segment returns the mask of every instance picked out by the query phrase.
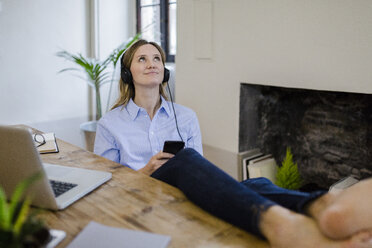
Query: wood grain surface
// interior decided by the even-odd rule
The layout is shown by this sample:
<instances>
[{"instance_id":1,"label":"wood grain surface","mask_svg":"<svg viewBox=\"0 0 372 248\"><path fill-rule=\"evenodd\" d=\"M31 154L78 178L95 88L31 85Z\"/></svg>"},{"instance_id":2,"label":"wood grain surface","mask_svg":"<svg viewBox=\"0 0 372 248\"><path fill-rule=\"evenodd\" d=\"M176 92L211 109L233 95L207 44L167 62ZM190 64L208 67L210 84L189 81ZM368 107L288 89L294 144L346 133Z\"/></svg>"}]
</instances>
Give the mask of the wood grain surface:
<instances>
[{"instance_id":1,"label":"wood grain surface","mask_svg":"<svg viewBox=\"0 0 372 248\"><path fill-rule=\"evenodd\" d=\"M246 232L219 219L202 210L187 199L181 191L167 184L147 176L61 140L57 139L60 152L58 153L41 155L43 162L59 164L69 166L107 171L112 173L112 179L88 195L74 203L66 209L61 211L54 211L42 210L39 216L44 219L48 227L66 231L66 237L57 247L66 247L74 238L91 220L110 226L144 231L171 236L169 247L252 247L256 248L269 247L267 243Z\"/></svg>"}]
</instances>

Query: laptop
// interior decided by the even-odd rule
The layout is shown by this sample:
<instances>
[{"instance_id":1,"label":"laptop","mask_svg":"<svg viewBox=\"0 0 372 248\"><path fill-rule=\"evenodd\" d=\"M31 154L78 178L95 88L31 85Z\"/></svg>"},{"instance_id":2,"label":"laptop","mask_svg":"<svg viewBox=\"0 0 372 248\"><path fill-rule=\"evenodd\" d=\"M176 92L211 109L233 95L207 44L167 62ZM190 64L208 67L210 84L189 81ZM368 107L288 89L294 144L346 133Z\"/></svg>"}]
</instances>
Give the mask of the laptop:
<instances>
[{"instance_id":1,"label":"laptop","mask_svg":"<svg viewBox=\"0 0 372 248\"><path fill-rule=\"evenodd\" d=\"M108 172L78 168L46 163L42 163L39 154L34 143L30 129L11 126L0 126L0 185L4 190L9 199L17 184L21 181L31 176L40 171L43 176L38 181L34 182L27 192L32 198L32 205L38 207L56 210L60 210L65 208L106 182L111 179L112 174Z\"/></svg>"}]
</instances>

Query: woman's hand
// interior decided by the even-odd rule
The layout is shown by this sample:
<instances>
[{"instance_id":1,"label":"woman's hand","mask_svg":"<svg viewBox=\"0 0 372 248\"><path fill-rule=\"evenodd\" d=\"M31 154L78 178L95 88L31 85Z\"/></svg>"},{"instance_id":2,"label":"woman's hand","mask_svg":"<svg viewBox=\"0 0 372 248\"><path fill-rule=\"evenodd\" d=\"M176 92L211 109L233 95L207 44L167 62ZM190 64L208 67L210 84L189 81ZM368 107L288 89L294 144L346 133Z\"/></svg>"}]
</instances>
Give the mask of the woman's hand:
<instances>
[{"instance_id":1,"label":"woman's hand","mask_svg":"<svg viewBox=\"0 0 372 248\"><path fill-rule=\"evenodd\" d=\"M153 156L146 165L146 166L137 171L147 175L150 175L159 168L171 158L175 156L172 154L160 151L160 152Z\"/></svg>"}]
</instances>

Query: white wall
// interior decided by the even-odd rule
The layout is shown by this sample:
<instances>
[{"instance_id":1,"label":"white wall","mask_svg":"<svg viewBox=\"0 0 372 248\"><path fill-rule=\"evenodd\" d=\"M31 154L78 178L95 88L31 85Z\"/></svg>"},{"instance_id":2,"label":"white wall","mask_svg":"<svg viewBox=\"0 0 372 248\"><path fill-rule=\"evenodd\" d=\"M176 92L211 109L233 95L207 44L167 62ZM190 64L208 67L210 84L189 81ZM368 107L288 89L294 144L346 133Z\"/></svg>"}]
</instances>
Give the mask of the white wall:
<instances>
[{"instance_id":1,"label":"white wall","mask_svg":"<svg viewBox=\"0 0 372 248\"><path fill-rule=\"evenodd\" d=\"M55 56L55 53L61 49L72 51L80 51L85 53L87 49L87 33L86 28L87 24L86 1L67 0L63 1L53 0L3 0L0 15L0 72L1 76L0 107L0 124L8 124L41 122L74 117L86 114L87 108L87 85L79 79L66 74L56 74L60 70L66 67L64 60Z\"/></svg>"},{"instance_id":2,"label":"white wall","mask_svg":"<svg viewBox=\"0 0 372 248\"><path fill-rule=\"evenodd\" d=\"M72 63L54 55L63 49L73 53L81 53L85 56L89 55L91 45L90 34L90 8L95 0L1 0L0 21L0 124L28 124L45 131L54 131L58 137L77 145L83 146L83 140L79 134L79 124L87 119L89 114L88 87L84 80L75 76L81 74L68 72L57 74L61 69L76 66ZM100 58L106 58L108 54L120 44L135 34L135 0L97 0L99 30L98 41ZM102 97L103 109L105 109L108 95L108 84L102 88ZM112 102L117 91L117 84L114 84Z\"/></svg>"},{"instance_id":3,"label":"white wall","mask_svg":"<svg viewBox=\"0 0 372 248\"><path fill-rule=\"evenodd\" d=\"M99 0L99 58L103 60L115 49L124 42L128 41L129 38L134 36L136 32L135 20L136 16L136 9L135 0ZM110 108L118 96L118 83L120 76L120 64L118 64L115 75L114 82L112 85L112 93L109 102L109 106ZM101 89L102 104L103 110L106 110L107 104L107 98L109 95L109 84L105 84Z\"/></svg>"},{"instance_id":4,"label":"white wall","mask_svg":"<svg viewBox=\"0 0 372 248\"><path fill-rule=\"evenodd\" d=\"M177 22L177 85L176 90L177 102L193 108L197 113L201 127L204 145L219 152L226 151L227 157L238 153L239 111L239 90L241 82L316 89L372 93L372 0L270 0L266 1L256 0L179 0ZM214 161L236 176L236 169L229 169L225 161ZM209 159L214 159L213 152L205 155L213 154Z\"/></svg>"},{"instance_id":5,"label":"white wall","mask_svg":"<svg viewBox=\"0 0 372 248\"><path fill-rule=\"evenodd\" d=\"M178 0L177 39L177 102L191 107L197 112L201 126L204 144L235 153L238 151L239 95L240 82L318 89L372 93L372 0L283 0L279 1L239 0ZM209 13L200 16L200 7L210 12L210 22L208 19ZM207 53L202 53L203 49L207 49Z\"/></svg>"}]
</instances>

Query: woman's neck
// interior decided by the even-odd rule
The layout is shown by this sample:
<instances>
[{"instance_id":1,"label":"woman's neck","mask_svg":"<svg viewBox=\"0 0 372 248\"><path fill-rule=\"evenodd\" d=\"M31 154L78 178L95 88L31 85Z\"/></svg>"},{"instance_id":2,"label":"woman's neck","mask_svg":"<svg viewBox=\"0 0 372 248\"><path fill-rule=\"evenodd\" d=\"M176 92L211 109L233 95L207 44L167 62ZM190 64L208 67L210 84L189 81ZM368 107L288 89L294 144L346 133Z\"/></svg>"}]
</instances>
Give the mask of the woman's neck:
<instances>
[{"instance_id":1,"label":"woman's neck","mask_svg":"<svg viewBox=\"0 0 372 248\"><path fill-rule=\"evenodd\" d=\"M158 90L155 92L157 93L145 91L147 92L139 92L137 91L135 96L133 100L136 104L136 105L141 107L145 109L149 116L151 120L152 120L156 112L160 107L161 101L160 95Z\"/></svg>"}]
</instances>

